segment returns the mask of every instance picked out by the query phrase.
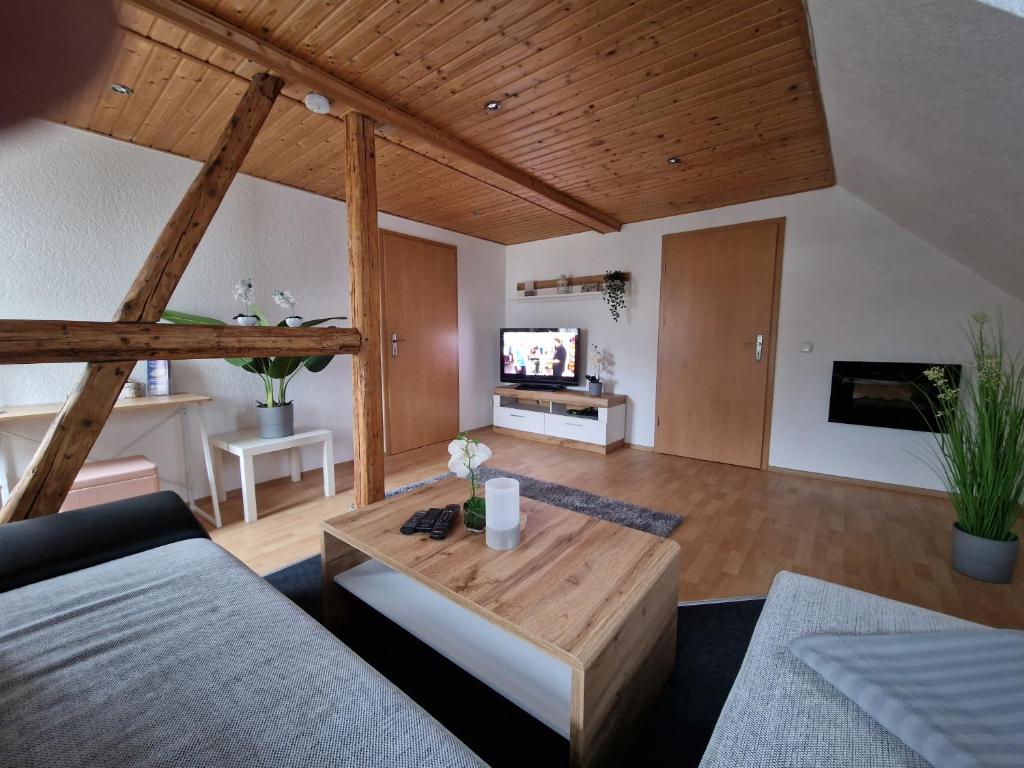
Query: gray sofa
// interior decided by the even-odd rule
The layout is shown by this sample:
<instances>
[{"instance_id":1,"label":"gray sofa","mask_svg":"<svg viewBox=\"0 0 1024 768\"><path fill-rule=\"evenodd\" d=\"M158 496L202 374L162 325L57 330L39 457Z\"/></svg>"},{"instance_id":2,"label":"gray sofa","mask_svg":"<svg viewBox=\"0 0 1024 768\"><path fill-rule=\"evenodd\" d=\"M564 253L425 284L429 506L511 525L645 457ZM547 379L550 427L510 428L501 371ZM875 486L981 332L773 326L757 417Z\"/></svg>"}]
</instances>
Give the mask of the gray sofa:
<instances>
[{"instance_id":1,"label":"gray sofa","mask_svg":"<svg viewBox=\"0 0 1024 768\"><path fill-rule=\"evenodd\" d=\"M483 762L434 719L294 604L207 538L190 537L14 588L0 594L0 765L10 768L45 766L307 767L314 766L480 766ZM145 515L144 500L135 512Z\"/></svg>"},{"instance_id":2,"label":"gray sofa","mask_svg":"<svg viewBox=\"0 0 1024 768\"><path fill-rule=\"evenodd\" d=\"M891 768L928 766L928 763L792 654L787 644L794 638L815 634L873 634L906 633L979 628L978 624L797 574L780 572L774 581L738 675L715 728L700 768L796 768L826 766L833 768Z\"/></svg>"}]
</instances>

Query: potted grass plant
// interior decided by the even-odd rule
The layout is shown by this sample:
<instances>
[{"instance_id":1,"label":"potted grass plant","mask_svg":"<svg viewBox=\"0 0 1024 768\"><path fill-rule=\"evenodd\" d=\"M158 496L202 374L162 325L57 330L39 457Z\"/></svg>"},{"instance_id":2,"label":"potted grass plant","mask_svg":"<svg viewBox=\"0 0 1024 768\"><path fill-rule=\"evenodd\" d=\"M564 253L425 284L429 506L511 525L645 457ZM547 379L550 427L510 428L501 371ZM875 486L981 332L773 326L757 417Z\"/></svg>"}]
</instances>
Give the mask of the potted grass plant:
<instances>
[{"instance_id":1,"label":"potted grass plant","mask_svg":"<svg viewBox=\"0 0 1024 768\"><path fill-rule=\"evenodd\" d=\"M268 438L287 437L294 433L294 403L288 399L288 386L295 377L304 370L314 374L327 367L333 358L330 354L313 356L229 358L227 362L259 377L263 392L263 400L256 403L256 413L261 437ZM246 325L268 326L269 322L259 309L252 304L254 290L251 280L242 280L236 287L235 296L245 301L247 314L251 312L254 323L240 323ZM170 323L196 325L225 325L222 320L167 309L162 315L162 319ZM348 319L342 316L303 321L293 315L276 325L294 327L312 327L334 320ZM289 292L275 290L275 301L294 313L295 299ZM278 293L283 294L280 301L277 297Z\"/></svg>"},{"instance_id":2,"label":"potted grass plant","mask_svg":"<svg viewBox=\"0 0 1024 768\"><path fill-rule=\"evenodd\" d=\"M938 365L925 372L934 390L926 391L936 414L933 430L937 439L937 468L949 493L957 518L953 533L952 564L957 571L982 581L1006 583L1011 580L1020 545L1019 538L1013 530L1020 516L1024 493L1024 369L1019 356L1007 355L1001 322L994 328L985 314L973 315L969 334L974 370L957 387L946 368Z\"/></svg>"}]
</instances>

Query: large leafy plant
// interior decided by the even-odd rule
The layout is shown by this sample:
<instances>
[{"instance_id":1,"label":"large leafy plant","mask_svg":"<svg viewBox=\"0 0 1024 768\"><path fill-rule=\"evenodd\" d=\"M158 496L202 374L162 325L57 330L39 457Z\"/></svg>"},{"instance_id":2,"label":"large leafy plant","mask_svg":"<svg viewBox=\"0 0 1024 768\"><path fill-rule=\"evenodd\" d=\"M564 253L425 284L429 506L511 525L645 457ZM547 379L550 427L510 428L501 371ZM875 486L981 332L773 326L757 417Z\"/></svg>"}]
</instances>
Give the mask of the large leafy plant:
<instances>
[{"instance_id":1,"label":"large leafy plant","mask_svg":"<svg viewBox=\"0 0 1024 768\"><path fill-rule=\"evenodd\" d=\"M331 362L334 356L326 355L301 357L283 357L227 358L226 362L260 377L264 390L264 401L257 404L261 407L280 407L290 404L287 395L288 385L297 374L304 370L314 373L321 371ZM222 320L167 309L162 315L162 319L175 324L198 325L226 325ZM334 320L343 320L347 318L339 316L312 320L303 322L300 327L312 327ZM250 308L258 318L258 325L266 327L269 323L263 313L256 307ZM282 321L277 326L285 326L286 322ZM250 306L247 302L247 312Z\"/></svg>"},{"instance_id":2,"label":"large leafy plant","mask_svg":"<svg viewBox=\"0 0 1024 768\"><path fill-rule=\"evenodd\" d=\"M1001 324L993 330L987 317L981 313L974 315L969 335L974 365L973 375L958 387L952 382L946 369L940 365L927 370L926 375L936 390L927 393L936 413L937 456L940 473L948 490L962 530L973 535L998 541L1013 541L1016 537L1012 530L1020 515L1024 494L1024 369L1019 358L1007 355Z\"/></svg>"}]
</instances>

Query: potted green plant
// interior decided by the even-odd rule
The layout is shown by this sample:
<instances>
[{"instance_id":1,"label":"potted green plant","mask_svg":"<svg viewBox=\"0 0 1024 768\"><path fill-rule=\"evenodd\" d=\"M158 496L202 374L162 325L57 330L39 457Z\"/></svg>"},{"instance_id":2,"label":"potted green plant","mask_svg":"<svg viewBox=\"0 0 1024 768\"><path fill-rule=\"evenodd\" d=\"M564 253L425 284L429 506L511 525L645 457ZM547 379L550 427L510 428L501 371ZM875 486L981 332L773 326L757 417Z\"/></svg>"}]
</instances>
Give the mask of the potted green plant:
<instances>
[{"instance_id":1,"label":"potted green plant","mask_svg":"<svg viewBox=\"0 0 1024 768\"><path fill-rule=\"evenodd\" d=\"M936 414L937 464L957 516L953 534L952 563L957 571L982 581L1006 583L1011 580L1020 545L1019 538L1013 529L1019 518L1024 497L1024 372L1019 357L1007 355L1001 323L994 330L985 314L975 314L969 334L974 370L957 387L944 366L931 367L926 374L935 391L926 391Z\"/></svg>"},{"instance_id":2,"label":"potted green plant","mask_svg":"<svg viewBox=\"0 0 1024 768\"><path fill-rule=\"evenodd\" d=\"M294 434L294 405L288 398L288 385L303 370L316 373L325 369L334 357L329 355L320 356L290 357L228 358L227 362L259 377L263 388L264 401L257 401L256 413L261 437L268 438L285 437ZM167 309L161 316L165 321L178 324L201 325L225 325L222 320ZM265 316L255 306L250 310L253 289L251 281L242 280L236 287L236 297L240 286L247 288L246 310L254 312L255 324L261 326L269 326ZM343 320L348 318L339 316L308 321L298 323L302 327L312 327L334 320ZM288 324L286 319L277 324L281 326ZM293 297L291 307L295 306Z\"/></svg>"},{"instance_id":3,"label":"potted green plant","mask_svg":"<svg viewBox=\"0 0 1024 768\"><path fill-rule=\"evenodd\" d=\"M484 444L462 432L447 446L450 456L448 467L456 476L470 480L471 497L463 503L464 522L466 529L475 532L482 532L485 528L485 499L477 494L479 484L477 472L480 465L492 455L491 450Z\"/></svg>"},{"instance_id":4,"label":"potted green plant","mask_svg":"<svg viewBox=\"0 0 1024 768\"><path fill-rule=\"evenodd\" d=\"M627 274L620 270L610 270L606 272L602 290L603 298L608 306L614 321L618 322L622 310L626 308L625 289L626 291Z\"/></svg>"}]
</instances>

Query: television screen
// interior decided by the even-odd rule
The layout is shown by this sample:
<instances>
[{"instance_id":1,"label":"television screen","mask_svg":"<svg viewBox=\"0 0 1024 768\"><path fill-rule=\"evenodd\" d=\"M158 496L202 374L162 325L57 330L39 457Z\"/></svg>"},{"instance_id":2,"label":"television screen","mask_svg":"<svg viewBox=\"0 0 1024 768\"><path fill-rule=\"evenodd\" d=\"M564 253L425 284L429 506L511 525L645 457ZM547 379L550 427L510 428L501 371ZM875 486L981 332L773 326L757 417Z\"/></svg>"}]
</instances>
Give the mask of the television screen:
<instances>
[{"instance_id":1,"label":"television screen","mask_svg":"<svg viewBox=\"0 0 1024 768\"><path fill-rule=\"evenodd\" d=\"M577 369L579 328L510 328L501 330L501 382L532 382L562 384L578 384L579 374Z\"/></svg>"}]
</instances>

